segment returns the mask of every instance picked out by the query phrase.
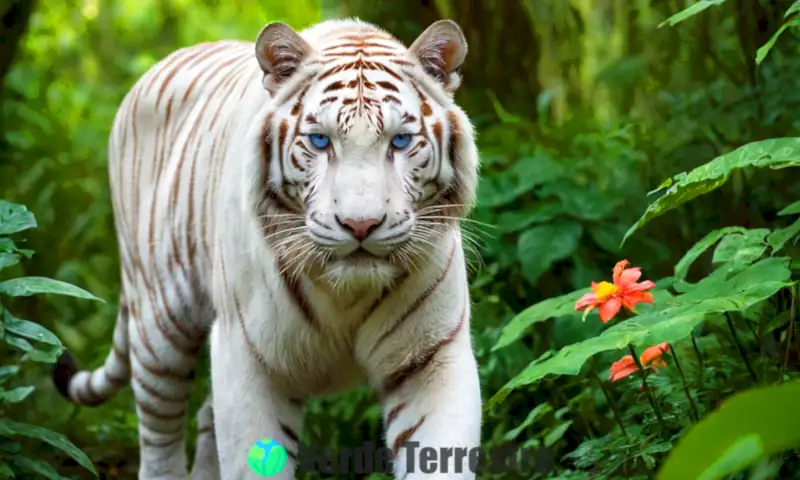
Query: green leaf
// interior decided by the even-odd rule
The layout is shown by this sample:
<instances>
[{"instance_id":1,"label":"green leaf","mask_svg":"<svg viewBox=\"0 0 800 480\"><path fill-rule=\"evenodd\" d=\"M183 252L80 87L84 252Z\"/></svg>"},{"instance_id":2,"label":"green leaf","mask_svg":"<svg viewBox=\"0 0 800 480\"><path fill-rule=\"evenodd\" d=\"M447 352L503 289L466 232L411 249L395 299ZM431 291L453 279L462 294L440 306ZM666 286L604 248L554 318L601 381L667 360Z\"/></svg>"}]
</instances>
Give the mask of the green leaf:
<instances>
[{"instance_id":1,"label":"green leaf","mask_svg":"<svg viewBox=\"0 0 800 480\"><path fill-rule=\"evenodd\" d=\"M766 57L769 52L774 46L778 39L783 33L787 29L791 27L800 26L800 21L796 18L782 24L780 28L774 33L766 43L757 50L755 60L756 64L760 65ZM794 8L794 5L789 9Z\"/></svg>"},{"instance_id":2,"label":"green leaf","mask_svg":"<svg viewBox=\"0 0 800 480\"><path fill-rule=\"evenodd\" d=\"M82 466L98 477L98 474L92 463L84 453L64 436L60 434L39 426L17 422L8 419L0 418L0 435L13 437L22 436L39 440L61 450L70 456Z\"/></svg>"},{"instance_id":3,"label":"green leaf","mask_svg":"<svg viewBox=\"0 0 800 480\"><path fill-rule=\"evenodd\" d=\"M699 241L692 246L675 266L674 270L675 274L675 279L680 281L685 280L689 269L693 262L703 254L710 247L726 235L733 233L743 233L748 230L742 227L733 226L723 228L710 232Z\"/></svg>"},{"instance_id":4,"label":"green leaf","mask_svg":"<svg viewBox=\"0 0 800 480\"><path fill-rule=\"evenodd\" d=\"M83 289L68 283L50 278L30 276L28 277L20 277L0 282L0 294L3 294L15 297L36 295L37 294L52 294L69 296L99 301L105 303L104 301Z\"/></svg>"},{"instance_id":5,"label":"green leaf","mask_svg":"<svg viewBox=\"0 0 800 480\"><path fill-rule=\"evenodd\" d=\"M774 253L782 249L784 245L795 237L800 233L800 217L794 223L785 228L775 230L767 237L767 241L772 248Z\"/></svg>"},{"instance_id":6,"label":"green leaf","mask_svg":"<svg viewBox=\"0 0 800 480\"><path fill-rule=\"evenodd\" d=\"M561 296L544 300L527 308L517 315L506 325L502 329L500 338L491 351L498 350L512 343L521 337L533 324L571 313L575 313L574 307L579 298L592 289L586 288Z\"/></svg>"},{"instance_id":7,"label":"green leaf","mask_svg":"<svg viewBox=\"0 0 800 480\"><path fill-rule=\"evenodd\" d=\"M755 463L761 459L800 445L800 416L796 415L797 401L800 396L800 382L792 382L779 385L753 389L737 393L725 400L720 407L687 432L672 451L659 472L657 479L673 479L694 478L706 480L723 479Z\"/></svg>"},{"instance_id":8,"label":"green leaf","mask_svg":"<svg viewBox=\"0 0 800 480\"><path fill-rule=\"evenodd\" d=\"M520 261L523 274L530 283L535 283L538 278L549 269L552 264L568 257L577 249L583 229L579 223L565 220L534 227L527 230L520 235L517 245L518 257Z\"/></svg>"},{"instance_id":9,"label":"green leaf","mask_svg":"<svg viewBox=\"0 0 800 480\"><path fill-rule=\"evenodd\" d=\"M552 411L552 406L548 403L541 403L531 410L523 422L513 429L509 431L503 436L503 440L510 442L516 439L525 429L534 424L535 421L540 417Z\"/></svg>"},{"instance_id":10,"label":"green leaf","mask_svg":"<svg viewBox=\"0 0 800 480\"><path fill-rule=\"evenodd\" d=\"M671 16L659 24L658 28L665 26L673 26L681 22L698 14L709 7L720 5L727 0L699 0L698 2Z\"/></svg>"},{"instance_id":11,"label":"green leaf","mask_svg":"<svg viewBox=\"0 0 800 480\"><path fill-rule=\"evenodd\" d=\"M564 208L558 203L551 202L549 203L540 203L522 210L503 212L499 214L495 223L498 229L504 233L512 233L526 228L531 225L550 221L562 213Z\"/></svg>"},{"instance_id":12,"label":"green leaf","mask_svg":"<svg viewBox=\"0 0 800 480\"><path fill-rule=\"evenodd\" d=\"M15 265L19 263L20 257L18 254L9 252L0 252L0 270Z\"/></svg>"},{"instance_id":13,"label":"green leaf","mask_svg":"<svg viewBox=\"0 0 800 480\"><path fill-rule=\"evenodd\" d=\"M727 263L735 267L751 264L762 256L767 249L766 236L770 233L770 229L752 229L742 232L730 233L722 238L715 250L712 260L713 263Z\"/></svg>"},{"instance_id":14,"label":"green leaf","mask_svg":"<svg viewBox=\"0 0 800 480\"><path fill-rule=\"evenodd\" d=\"M64 477L60 475L48 464L42 460L19 456L12 457L12 463L19 469L38 475L38 478L45 478L51 480L71 480L67 477Z\"/></svg>"},{"instance_id":15,"label":"green leaf","mask_svg":"<svg viewBox=\"0 0 800 480\"><path fill-rule=\"evenodd\" d=\"M5 365L0 367L0 386L6 382L18 374L20 367L19 365Z\"/></svg>"},{"instance_id":16,"label":"green leaf","mask_svg":"<svg viewBox=\"0 0 800 480\"><path fill-rule=\"evenodd\" d=\"M19 403L29 396L36 388L32 386L22 386L10 390L4 391L0 391L0 400L7 404Z\"/></svg>"},{"instance_id":17,"label":"green leaf","mask_svg":"<svg viewBox=\"0 0 800 480\"><path fill-rule=\"evenodd\" d=\"M569 420L560 424L556 427L547 433L544 438L544 443L545 447L549 448L561 439L573 422L572 420Z\"/></svg>"},{"instance_id":18,"label":"green leaf","mask_svg":"<svg viewBox=\"0 0 800 480\"><path fill-rule=\"evenodd\" d=\"M11 478L16 478L14 471L11 468L8 463L0 459L0 478L6 479Z\"/></svg>"},{"instance_id":19,"label":"green leaf","mask_svg":"<svg viewBox=\"0 0 800 480\"><path fill-rule=\"evenodd\" d=\"M28 353L28 358L33 361L51 364L55 363L63 352L63 346L59 345L50 345L44 344L44 345L36 347Z\"/></svg>"},{"instance_id":20,"label":"green leaf","mask_svg":"<svg viewBox=\"0 0 800 480\"><path fill-rule=\"evenodd\" d=\"M36 227L37 225L34 215L23 205L12 203L4 200L0 200L0 235L8 235Z\"/></svg>"},{"instance_id":21,"label":"green leaf","mask_svg":"<svg viewBox=\"0 0 800 480\"><path fill-rule=\"evenodd\" d=\"M3 339L7 344L24 352L28 353L33 351L34 349L33 345L25 339L12 335L5 335Z\"/></svg>"},{"instance_id":22,"label":"green leaf","mask_svg":"<svg viewBox=\"0 0 800 480\"><path fill-rule=\"evenodd\" d=\"M684 172L673 177L674 182L659 199L650 204L643 215L628 229L622 242L623 243L635 232L653 219L725 184L730 174L735 171L748 167L756 167L777 169L800 165L800 138L793 137L764 140L747 144L733 151L717 157L711 161L694 169L688 173Z\"/></svg>"},{"instance_id":23,"label":"green leaf","mask_svg":"<svg viewBox=\"0 0 800 480\"><path fill-rule=\"evenodd\" d=\"M6 331L25 338L50 345L61 346L61 343L57 336L44 327L36 323L14 317L7 309L4 311L3 318Z\"/></svg>"},{"instance_id":24,"label":"green leaf","mask_svg":"<svg viewBox=\"0 0 800 480\"><path fill-rule=\"evenodd\" d=\"M800 214L800 200L799 200L795 202L786 207L777 213L780 216L794 214Z\"/></svg>"},{"instance_id":25,"label":"green leaf","mask_svg":"<svg viewBox=\"0 0 800 480\"><path fill-rule=\"evenodd\" d=\"M585 362L592 356L601 352L621 349L630 344L637 346L649 346L663 342L674 342L689 336L692 331L708 314L743 310L773 295L779 290L791 284L790 258L770 256L729 277L724 271L718 271L698 282L697 286L685 294L664 300L667 307L638 315L633 318L616 324L598 336L563 348L551 357L533 362L504 386L488 402L490 407L502 401L515 389L538 381L548 375L578 375Z\"/></svg>"},{"instance_id":26,"label":"green leaf","mask_svg":"<svg viewBox=\"0 0 800 480\"><path fill-rule=\"evenodd\" d=\"M482 180L479 192L479 202L483 207L494 208L509 204L522 195L533 191L536 186L555 180L567 172L566 168L545 154L540 154L536 156L518 159L505 171L491 175Z\"/></svg>"}]
</instances>

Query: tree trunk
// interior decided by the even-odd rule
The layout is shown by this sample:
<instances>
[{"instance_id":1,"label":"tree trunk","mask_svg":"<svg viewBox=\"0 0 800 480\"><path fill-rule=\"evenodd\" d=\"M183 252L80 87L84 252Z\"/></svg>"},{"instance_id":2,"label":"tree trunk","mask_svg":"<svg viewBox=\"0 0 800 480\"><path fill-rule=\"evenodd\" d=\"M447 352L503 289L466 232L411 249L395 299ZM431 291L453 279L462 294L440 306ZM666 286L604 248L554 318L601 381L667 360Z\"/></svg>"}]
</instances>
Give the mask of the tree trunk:
<instances>
[{"instance_id":1,"label":"tree trunk","mask_svg":"<svg viewBox=\"0 0 800 480\"><path fill-rule=\"evenodd\" d=\"M17 53L20 41L27 30L31 15L35 6L35 0L13 0L8 4L3 1L2 20L0 27L0 93L5 82L4 81L12 65Z\"/></svg>"}]
</instances>

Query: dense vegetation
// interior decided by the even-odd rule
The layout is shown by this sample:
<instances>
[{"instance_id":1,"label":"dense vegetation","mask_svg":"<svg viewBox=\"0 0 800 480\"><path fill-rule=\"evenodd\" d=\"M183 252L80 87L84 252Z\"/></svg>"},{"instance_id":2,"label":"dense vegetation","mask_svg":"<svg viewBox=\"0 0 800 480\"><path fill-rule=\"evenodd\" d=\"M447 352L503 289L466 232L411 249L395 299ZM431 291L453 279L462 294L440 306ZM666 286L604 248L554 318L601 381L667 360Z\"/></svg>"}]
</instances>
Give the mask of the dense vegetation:
<instances>
[{"instance_id":1,"label":"dense vegetation","mask_svg":"<svg viewBox=\"0 0 800 480\"><path fill-rule=\"evenodd\" d=\"M471 47L458 96L478 128L482 160L479 206L464 228L474 242L473 333L486 403L483 443L538 448L536 471L484 474L480 478L653 478L660 469L662 478L800 478L800 421L796 407L800 392L800 336L796 335L800 268L800 134L800 48L795 29L800 23L800 0L620 0L480 1L263 0L67 0L60 2L2 1L0 36L0 199L0 266L0 353L0 476L23 478L92 478L94 468L106 478L135 478L137 459L136 420L130 388L99 408L77 408L66 403L51 386L48 366L65 345L87 367L99 366L108 351L116 312L119 270L106 172L107 138L116 107L137 77L158 59L181 45L222 38L252 39L265 22L281 19L299 29L327 17L353 15L378 23L410 43L429 22L446 16L461 23ZM303 432L304 441L331 446L358 444L381 436L380 407L367 389L313 402ZM623 258L641 269L642 288L653 297L631 297L630 273L612 276L612 271ZM591 291L605 318L576 311L576 302ZM636 306L607 319L615 301L636 300ZM209 385L203 373L192 398L197 409Z\"/></svg>"}]
</instances>

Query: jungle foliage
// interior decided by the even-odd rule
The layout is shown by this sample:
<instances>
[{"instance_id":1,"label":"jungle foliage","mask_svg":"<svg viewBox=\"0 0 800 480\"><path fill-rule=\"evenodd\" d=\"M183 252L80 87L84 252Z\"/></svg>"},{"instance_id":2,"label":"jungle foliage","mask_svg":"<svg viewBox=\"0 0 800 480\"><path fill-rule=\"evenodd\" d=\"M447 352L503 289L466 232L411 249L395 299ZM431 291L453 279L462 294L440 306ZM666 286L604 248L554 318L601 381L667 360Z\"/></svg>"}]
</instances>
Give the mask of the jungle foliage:
<instances>
[{"instance_id":1,"label":"jungle foliage","mask_svg":"<svg viewBox=\"0 0 800 480\"><path fill-rule=\"evenodd\" d=\"M408 43L436 18L452 18L462 25L471 48L457 98L477 126L482 165L478 207L463 228L475 245L472 261L473 333L485 400L484 445L536 448L536 469L522 472L482 472L481 479L577 478L749 479L800 478L800 422L796 413L800 368L800 336L796 335L800 268L800 49L800 1L790 0L421 0L415 3L368 0L230 0L67 0L60 2L5 1L0 4L0 99L0 223L0 306L3 344L0 348L0 476L14 478L93 478L135 478L137 458L136 418L130 388L97 409L67 405L51 385L48 365L66 345L87 368L101 364L110 346L119 286L119 269L106 172L107 138L117 106L137 77L156 61L179 46L222 38L252 39L264 23L280 19L299 29L331 16L357 16L377 23ZM312 402L303 433L304 441L334 447L382 439L380 406L367 388ZM607 322L574 308L594 282L612 282L612 268L625 258L655 284L652 304L642 303ZM208 374L202 374L192 396L197 409L208 388ZM627 362L628 374L611 378Z\"/></svg>"}]
</instances>

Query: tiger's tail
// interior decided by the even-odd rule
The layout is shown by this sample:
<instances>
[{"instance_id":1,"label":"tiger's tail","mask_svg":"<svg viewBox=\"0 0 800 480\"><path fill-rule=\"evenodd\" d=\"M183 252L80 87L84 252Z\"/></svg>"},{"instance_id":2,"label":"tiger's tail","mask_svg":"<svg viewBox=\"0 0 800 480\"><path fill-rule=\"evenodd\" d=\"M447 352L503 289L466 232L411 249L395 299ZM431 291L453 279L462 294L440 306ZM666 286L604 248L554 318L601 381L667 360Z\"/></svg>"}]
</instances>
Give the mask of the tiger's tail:
<instances>
[{"instance_id":1,"label":"tiger's tail","mask_svg":"<svg viewBox=\"0 0 800 480\"><path fill-rule=\"evenodd\" d=\"M52 378L56 388L62 396L79 405L88 406L96 406L106 402L130 380L131 374L129 355L128 320L129 315L127 307L123 304L120 308L113 336L112 348L103 365L94 370L79 370L73 357L66 349L61 355L52 371Z\"/></svg>"}]
</instances>

